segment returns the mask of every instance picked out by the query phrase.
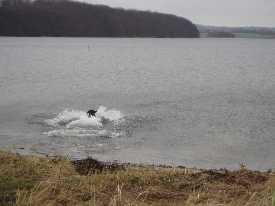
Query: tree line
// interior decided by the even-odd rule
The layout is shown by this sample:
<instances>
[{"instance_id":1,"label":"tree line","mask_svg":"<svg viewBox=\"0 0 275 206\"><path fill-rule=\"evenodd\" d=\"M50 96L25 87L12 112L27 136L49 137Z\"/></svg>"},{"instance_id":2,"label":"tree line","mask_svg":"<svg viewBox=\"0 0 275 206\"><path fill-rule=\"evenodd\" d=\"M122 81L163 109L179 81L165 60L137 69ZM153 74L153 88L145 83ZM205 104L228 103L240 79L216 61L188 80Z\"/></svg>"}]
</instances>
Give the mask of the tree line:
<instances>
[{"instance_id":1,"label":"tree line","mask_svg":"<svg viewBox=\"0 0 275 206\"><path fill-rule=\"evenodd\" d=\"M173 15L154 12L133 10L128 10L117 8L116 9L102 5L95 5L65 0L37 0L33 1L27 0L2 0L0 10L0 35L5 36L54 36L99 37L199 37L199 33L197 27L190 21L184 18Z\"/></svg>"}]
</instances>

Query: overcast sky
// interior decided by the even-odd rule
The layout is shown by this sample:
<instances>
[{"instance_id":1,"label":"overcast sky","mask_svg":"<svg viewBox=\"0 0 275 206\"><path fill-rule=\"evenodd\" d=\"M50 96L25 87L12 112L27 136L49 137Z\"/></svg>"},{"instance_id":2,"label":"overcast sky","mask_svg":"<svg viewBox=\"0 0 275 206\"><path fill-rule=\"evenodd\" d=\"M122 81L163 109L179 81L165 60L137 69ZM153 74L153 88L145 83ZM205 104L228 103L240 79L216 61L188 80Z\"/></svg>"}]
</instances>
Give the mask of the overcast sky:
<instances>
[{"instance_id":1,"label":"overcast sky","mask_svg":"<svg viewBox=\"0 0 275 206\"><path fill-rule=\"evenodd\" d=\"M132 8L137 9L157 11L161 12L170 13L185 17L197 24L213 25L234 26L270 26L275 27L275 0L83 0L91 3L101 4L105 4L114 7Z\"/></svg>"}]
</instances>

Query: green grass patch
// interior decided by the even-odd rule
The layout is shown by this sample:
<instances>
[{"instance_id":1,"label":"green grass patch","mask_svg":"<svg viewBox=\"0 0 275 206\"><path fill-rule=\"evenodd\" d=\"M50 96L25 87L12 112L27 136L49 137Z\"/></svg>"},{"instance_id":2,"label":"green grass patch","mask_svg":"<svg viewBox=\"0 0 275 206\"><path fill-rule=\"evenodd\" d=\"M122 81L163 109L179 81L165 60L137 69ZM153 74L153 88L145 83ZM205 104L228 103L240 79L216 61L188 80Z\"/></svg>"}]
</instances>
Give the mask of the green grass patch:
<instances>
[{"instance_id":1,"label":"green grass patch","mask_svg":"<svg viewBox=\"0 0 275 206\"><path fill-rule=\"evenodd\" d=\"M33 179L20 178L9 176L0 176L0 206L5 206L14 205L16 201L16 194L18 190L30 190L34 187L37 182Z\"/></svg>"}]
</instances>

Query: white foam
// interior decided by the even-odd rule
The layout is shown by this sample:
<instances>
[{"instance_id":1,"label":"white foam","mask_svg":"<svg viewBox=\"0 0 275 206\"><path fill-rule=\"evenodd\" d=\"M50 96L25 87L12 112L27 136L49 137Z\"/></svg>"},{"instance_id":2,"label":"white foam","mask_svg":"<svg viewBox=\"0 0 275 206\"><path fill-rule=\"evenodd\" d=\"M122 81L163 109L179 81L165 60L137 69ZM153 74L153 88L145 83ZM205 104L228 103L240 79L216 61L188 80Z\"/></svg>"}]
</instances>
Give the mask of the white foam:
<instances>
[{"instance_id":1,"label":"white foam","mask_svg":"<svg viewBox=\"0 0 275 206\"><path fill-rule=\"evenodd\" d=\"M119 120L123 118L123 114L120 111L116 110L113 109L109 110L105 107L104 106L100 106L97 111L96 116L96 117L103 118L110 121L115 121Z\"/></svg>"},{"instance_id":2,"label":"white foam","mask_svg":"<svg viewBox=\"0 0 275 206\"><path fill-rule=\"evenodd\" d=\"M118 132L113 132L105 130L85 130L81 128L76 128L72 129L57 129L46 132L44 134L50 137L98 137L102 136L103 137L116 138L121 136L122 134Z\"/></svg>"},{"instance_id":3,"label":"white foam","mask_svg":"<svg viewBox=\"0 0 275 206\"><path fill-rule=\"evenodd\" d=\"M98 128L102 127L101 119L93 117L90 118L86 116L81 116L79 119L72 121L65 126L68 128L73 128L77 127L86 128Z\"/></svg>"},{"instance_id":4,"label":"white foam","mask_svg":"<svg viewBox=\"0 0 275 206\"><path fill-rule=\"evenodd\" d=\"M97 135L97 131L86 130L80 129L55 129L57 130L53 130L43 133L50 137L74 137L72 136L79 137L86 137L95 136Z\"/></svg>"},{"instance_id":5,"label":"white foam","mask_svg":"<svg viewBox=\"0 0 275 206\"><path fill-rule=\"evenodd\" d=\"M86 113L82 111L72 110L65 109L64 111L58 114L55 118L44 121L49 125L54 127L61 126L65 126L69 123L73 121L79 120L80 118L85 116L86 114Z\"/></svg>"},{"instance_id":6,"label":"white foam","mask_svg":"<svg viewBox=\"0 0 275 206\"><path fill-rule=\"evenodd\" d=\"M112 109L110 110L103 106L100 106L97 111L96 117L89 117L85 111L75 110L69 110L67 109L60 113L54 118L45 121L48 126L54 127L54 129L45 133L49 136L63 136L61 137L70 136L76 136L80 137L91 136L104 136L117 137L121 134L110 131L104 129L104 124L110 122L115 125L118 121L123 119L123 115L120 111Z\"/></svg>"}]
</instances>

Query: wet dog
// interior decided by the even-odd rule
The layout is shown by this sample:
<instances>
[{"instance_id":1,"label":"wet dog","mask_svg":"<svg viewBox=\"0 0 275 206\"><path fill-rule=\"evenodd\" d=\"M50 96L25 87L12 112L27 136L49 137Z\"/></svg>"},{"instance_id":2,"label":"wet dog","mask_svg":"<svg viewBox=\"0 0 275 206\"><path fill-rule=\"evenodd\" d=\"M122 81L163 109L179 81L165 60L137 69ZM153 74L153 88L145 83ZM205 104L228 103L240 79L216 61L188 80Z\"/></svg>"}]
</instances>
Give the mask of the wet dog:
<instances>
[{"instance_id":1,"label":"wet dog","mask_svg":"<svg viewBox=\"0 0 275 206\"><path fill-rule=\"evenodd\" d=\"M91 116L95 117L97 112L96 110L89 110L87 113L87 114L90 119Z\"/></svg>"}]
</instances>

